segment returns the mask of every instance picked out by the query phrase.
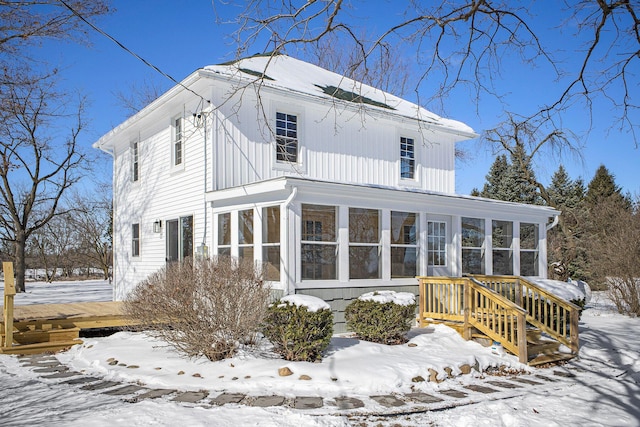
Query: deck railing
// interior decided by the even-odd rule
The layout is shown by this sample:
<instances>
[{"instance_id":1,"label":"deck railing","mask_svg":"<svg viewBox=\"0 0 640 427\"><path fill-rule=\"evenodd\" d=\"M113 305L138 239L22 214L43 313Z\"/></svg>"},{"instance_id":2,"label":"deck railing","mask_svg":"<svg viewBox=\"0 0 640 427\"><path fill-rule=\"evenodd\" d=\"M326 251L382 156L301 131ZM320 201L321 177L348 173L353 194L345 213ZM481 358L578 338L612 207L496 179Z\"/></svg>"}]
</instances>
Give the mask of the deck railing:
<instances>
[{"instance_id":1,"label":"deck railing","mask_svg":"<svg viewBox=\"0 0 640 427\"><path fill-rule=\"evenodd\" d=\"M525 310L527 314L527 322L541 330L571 349L572 353L577 353L579 349L578 323L580 307L570 302L563 300L544 289L521 277L513 276L486 276L474 275L472 278L499 293L506 296Z\"/></svg>"},{"instance_id":2,"label":"deck railing","mask_svg":"<svg viewBox=\"0 0 640 427\"><path fill-rule=\"evenodd\" d=\"M515 276L487 276L475 275L466 277L419 277L420 288L419 311L420 326L424 326L431 320L459 322L463 324L465 339L471 339L471 328L476 328L491 339L501 342L504 348L518 356L521 361L527 363L527 346L526 331L527 323L531 324L571 349L575 355L579 350L578 325L579 307L558 297L523 278Z\"/></svg>"},{"instance_id":3,"label":"deck railing","mask_svg":"<svg viewBox=\"0 0 640 427\"><path fill-rule=\"evenodd\" d=\"M518 356L521 362L526 363L527 359L526 339L520 340L526 333L526 312L510 300L480 283L466 278L432 277L419 277L420 284L419 315L420 325L425 326L429 319L459 322L464 324L464 337L470 340L472 328L476 328L491 339L502 342L504 348Z\"/></svg>"}]
</instances>

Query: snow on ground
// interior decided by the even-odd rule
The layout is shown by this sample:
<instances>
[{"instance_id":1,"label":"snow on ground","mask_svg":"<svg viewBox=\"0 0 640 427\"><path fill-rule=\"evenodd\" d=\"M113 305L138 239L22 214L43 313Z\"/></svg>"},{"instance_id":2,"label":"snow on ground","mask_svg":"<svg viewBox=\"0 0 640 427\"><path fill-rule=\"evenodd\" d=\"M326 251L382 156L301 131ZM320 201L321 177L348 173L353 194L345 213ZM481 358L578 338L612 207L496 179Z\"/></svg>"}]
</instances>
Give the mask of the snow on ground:
<instances>
[{"instance_id":1,"label":"snow on ground","mask_svg":"<svg viewBox=\"0 0 640 427\"><path fill-rule=\"evenodd\" d=\"M415 376L429 377L429 368L436 370L441 378L445 378L444 367L451 367L456 375L463 364L482 367L504 365L555 378L556 382L510 390L466 401L464 407L393 417L377 417L374 412L383 408L369 405L363 410L347 413L328 406L312 410L298 410L282 407L259 408L235 405L208 408L174 403L165 399L147 400L133 404L115 398L44 380L35 372L20 366L15 356L0 356L0 417L3 425L136 425L293 426L411 426L415 425L458 426L640 426L640 319L618 315L602 293L595 292L580 321L581 356L563 367L543 369L525 368L512 356L501 357L476 343L463 341L452 329L440 326L412 330L410 343L416 345L384 346L344 337L333 337L330 349L321 363L289 362L279 359L264 345L257 349L243 349L233 359L217 362L200 359L185 359L164 344L141 333L121 332L105 338L84 338L84 344L56 356L64 363L89 375L155 387L210 391L212 396L222 391L246 393L250 395L321 396L327 399L342 396L361 398L372 395L416 391L431 393L470 384L485 385L491 377L475 373L455 376L441 383L411 382ZM108 284L97 281L48 284L27 284L27 293L16 296L17 303L60 302L75 295L86 300L92 292L96 300L109 300L111 293ZM277 369L286 365L295 373L287 378L278 376ZM571 373L573 378L554 376L554 370ZM300 380L301 375L310 376L311 380ZM119 364L108 364L115 359Z\"/></svg>"}]
</instances>

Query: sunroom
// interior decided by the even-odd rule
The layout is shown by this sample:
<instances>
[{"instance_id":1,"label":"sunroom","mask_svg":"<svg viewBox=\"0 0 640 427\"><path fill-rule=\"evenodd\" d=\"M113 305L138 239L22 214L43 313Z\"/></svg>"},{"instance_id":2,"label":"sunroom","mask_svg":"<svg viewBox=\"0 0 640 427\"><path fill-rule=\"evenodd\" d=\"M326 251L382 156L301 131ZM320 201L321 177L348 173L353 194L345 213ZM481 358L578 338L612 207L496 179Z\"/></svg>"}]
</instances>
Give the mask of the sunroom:
<instances>
[{"instance_id":1,"label":"sunroom","mask_svg":"<svg viewBox=\"0 0 640 427\"><path fill-rule=\"evenodd\" d=\"M283 177L241 187L218 191L208 195L213 215L214 231L212 253L248 258L267 265L267 277L277 294L305 293L319 296L328 301L344 301L333 308L339 311L345 301L372 290L392 288L417 292L416 276L427 275L457 276L468 274L546 276L546 231L559 212L551 208L415 190L332 183L299 178Z\"/></svg>"}]
</instances>

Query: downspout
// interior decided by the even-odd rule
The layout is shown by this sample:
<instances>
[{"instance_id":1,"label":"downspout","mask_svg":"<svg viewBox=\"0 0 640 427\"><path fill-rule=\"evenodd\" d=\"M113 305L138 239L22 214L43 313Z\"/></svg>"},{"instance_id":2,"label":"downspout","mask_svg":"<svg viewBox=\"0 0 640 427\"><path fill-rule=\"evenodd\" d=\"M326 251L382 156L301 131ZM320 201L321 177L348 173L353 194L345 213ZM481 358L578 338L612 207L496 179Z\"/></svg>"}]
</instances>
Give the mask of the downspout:
<instances>
[{"instance_id":1,"label":"downspout","mask_svg":"<svg viewBox=\"0 0 640 427\"><path fill-rule=\"evenodd\" d=\"M559 215L555 215L553 220L552 223L547 224L546 226L546 230L548 231L555 227L558 224L559 220Z\"/></svg>"},{"instance_id":2,"label":"downspout","mask_svg":"<svg viewBox=\"0 0 640 427\"><path fill-rule=\"evenodd\" d=\"M284 211L284 217L283 221L284 225L285 244L285 248L283 259L288 260L292 259L289 253L293 249L295 251L295 244L292 248L290 244L290 235L291 231L289 225L289 207L297 194L297 187L293 187L290 195L285 201L283 205ZM291 277L291 270L296 273L296 268L290 269L286 263L287 267L286 276L285 295L289 295L295 293L294 283L295 284L296 277ZM297 263L297 259L293 261Z\"/></svg>"}]
</instances>

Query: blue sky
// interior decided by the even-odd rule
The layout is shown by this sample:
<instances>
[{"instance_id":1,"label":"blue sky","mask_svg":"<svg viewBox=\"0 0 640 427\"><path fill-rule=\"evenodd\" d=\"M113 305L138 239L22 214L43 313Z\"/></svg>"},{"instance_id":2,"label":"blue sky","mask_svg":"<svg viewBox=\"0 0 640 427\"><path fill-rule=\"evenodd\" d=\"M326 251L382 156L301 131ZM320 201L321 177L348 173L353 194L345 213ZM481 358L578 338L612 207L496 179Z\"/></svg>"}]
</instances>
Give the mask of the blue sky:
<instances>
[{"instance_id":1,"label":"blue sky","mask_svg":"<svg viewBox=\"0 0 640 427\"><path fill-rule=\"evenodd\" d=\"M179 81L200 67L233 59L235 47L228 36L234 26L220 22L232 18L239 6L215 4L217 16L211 1L203 0L117 0L113 2L116 12L99 19L96 24L136 53ZM62 68L63 82L66 88L80 91L89 97L92 106L86 111L91 124L82 142L88 146L127 118L123 109L116 101L115 92L127 90L133 82L153 81L167 90L172 83L117 46L110 40L88 28L92 46L46 43L40 53L51 63ZM577 133L584 147L583 158L566 157L561 160L572 178L582 177L588 183L601 163L615 175L617 184L632 194L640 193L640 181L637 177L640 155L630 134L620 132L610 126L614 116L606 107L595 111L592 132L586 133L588 118L586 110L577 110L563 117L563 125ZM504 57L505 72L499 77L500 90L509 94L505 100L513 110L529 112L542 101L540 97L554 91L553 76L545 68L527 69L518 60ZM439 111L437 107L425 106L438 113L467 123L479 133L504 119L504 105L485 96L478 106L461 91L442 101L447 111ZM458 164L456 192L467 195L474 187L482 187L494 155L476 140L460 145L471 154L468 160ZM366 24L368 30L374 32L403 17L394 14L396 2L381 0L367 2L366 8L348 11L357 25ZM558 165L558 158L539 158L536 171L543 181L547 181ZM555 43L563 50L566 61L572 61L572 46L566 38ZM556 2L543 1L536 4L542 17L547 10L555 10ZM107 157L95 172L107 175L111 162ZM256 52L261 51L263 46L256 46ZM637 80L632 90L638 91ZM540 29L546 20L539 20ZM544 38L553 34L542 32Z\"/></svg>"}]
</instances>

